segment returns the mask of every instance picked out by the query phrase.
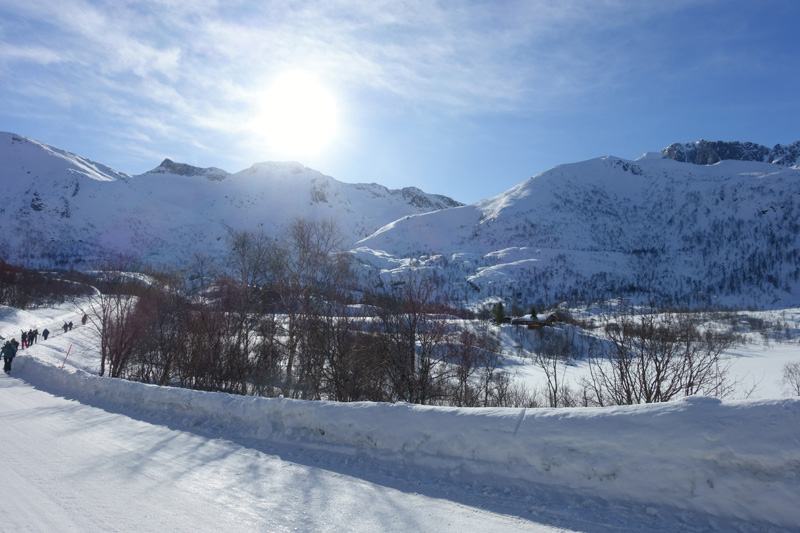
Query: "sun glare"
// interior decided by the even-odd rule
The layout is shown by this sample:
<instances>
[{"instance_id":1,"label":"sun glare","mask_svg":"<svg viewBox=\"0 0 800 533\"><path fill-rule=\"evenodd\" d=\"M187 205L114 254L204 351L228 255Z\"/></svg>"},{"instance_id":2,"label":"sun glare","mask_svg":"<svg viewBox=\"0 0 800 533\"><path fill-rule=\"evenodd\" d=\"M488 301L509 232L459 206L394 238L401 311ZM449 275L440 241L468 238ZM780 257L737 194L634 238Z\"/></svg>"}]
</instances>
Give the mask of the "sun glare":
<instances>
[{"instance_id":1,"label":"sun glare","mask_svg":"<svg viewBox=\"0 0 800 533\"><path fill-rule=\"evenodd\" d=\"M312 155L324 149L333 138L336 132L336 107L332 94L313 77L303 72L293 72L279 76L263 95L262 111L256 127L263 135L271 148L284 156L295 155Z\"/></svg>"}]
</instances>

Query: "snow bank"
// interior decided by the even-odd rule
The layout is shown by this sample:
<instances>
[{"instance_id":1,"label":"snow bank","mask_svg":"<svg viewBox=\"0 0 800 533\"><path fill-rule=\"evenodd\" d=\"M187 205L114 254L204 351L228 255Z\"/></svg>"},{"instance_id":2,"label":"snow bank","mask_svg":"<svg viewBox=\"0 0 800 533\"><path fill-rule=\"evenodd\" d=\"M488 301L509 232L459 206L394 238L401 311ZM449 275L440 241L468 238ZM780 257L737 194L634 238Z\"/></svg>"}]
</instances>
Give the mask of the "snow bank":
<instances>
[{"instance_id":1,"label":"snow bank","mask_svg":"<svg viewBox=\"0 0 800 533\"><path fill-rule=\"evenodd\" d=\"M312 402L237 396L160 387L98 377L81 371L68 371L22 355L15 363L14 375L42 388L102 407L132 410L185 427L199 427L228 437L301 444L427 469L435 469L460 479L473 480L495 488L551 486L556 490L614 500L628 500L648 505L660 505L788 527L800 525L800 399L728 402L698 397L668 404L598 409L476 409L444 408L398 404Z\"/></svg>"}]
</instances>

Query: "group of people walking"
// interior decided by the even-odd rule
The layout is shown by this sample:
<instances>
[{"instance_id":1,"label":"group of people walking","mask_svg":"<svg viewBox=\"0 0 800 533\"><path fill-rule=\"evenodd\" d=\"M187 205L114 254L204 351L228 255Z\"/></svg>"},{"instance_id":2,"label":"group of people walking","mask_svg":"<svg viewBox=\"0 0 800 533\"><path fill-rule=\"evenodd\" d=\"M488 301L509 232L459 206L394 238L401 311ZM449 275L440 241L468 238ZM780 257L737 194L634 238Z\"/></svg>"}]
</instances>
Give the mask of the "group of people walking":
<instances>
[{"instance_id":1,"label":"group of people walking","mask_svg":"<svg viewBox=\"0 0 800 533\"><path fill-rule=\"evenodd\" d=\"M14 338L5 342L0 350L3 360L3 369L6 374L10 374L13 359L16 355L18 351L31 346L38 341L39 333L38 328L31 329L27 332L23 330L21 334L21 344ZM46 327L41 333L43 339L46 341L50 333Z\"/></svg>"},{"instance_id":2,"label":"group of people walking","mask_svg":"<svg viewBox=\"0 0 800 533\"><path fill-rule=\"evenodd\" d=\"M17 351L31 346L38 341L39 333L38 328L25 331L23 330L21 334L21 344L14 338L5 342L0 349L0 354L4 361L3 369L6 374L10 374L12 362L17 353ZM73 327L72 321L64 323L63 328L65 333ZM46 341L50 333L46 327L41 333L42 338ZM86 324L88 316L84 314L82 320L82 324Z\"/></svg>"},{"instance_id":3,"label":"group of people walking","mask_svg":"<svg viewBox=\"0 0 800 533\"><path fill-rule=\"evenodd\" d=\"M39 335L38 328L36 329L32 329L27 332L22 331L21 336L21 344L23 349L32 345L37 341ZM42 336L46 341L46 337L47 338L43 330Z\"/></svg>"},{"instance_id":4,"label":"group of people walking","mask_svg":"<svg viewBox=\"0 0 800 533\"><path fill-rule=\"evenodd\" d=\"M4 362L3 369L6 374L10 374L12 362L17 353L17 351L31 346L37 342L39 334L38 328L27 331L22 330L21 337L21 344L14 338L5 342L0 350ZM43 340L47 340L50 333L46 327L41 333Z\"/></svg>"}]
</instances>

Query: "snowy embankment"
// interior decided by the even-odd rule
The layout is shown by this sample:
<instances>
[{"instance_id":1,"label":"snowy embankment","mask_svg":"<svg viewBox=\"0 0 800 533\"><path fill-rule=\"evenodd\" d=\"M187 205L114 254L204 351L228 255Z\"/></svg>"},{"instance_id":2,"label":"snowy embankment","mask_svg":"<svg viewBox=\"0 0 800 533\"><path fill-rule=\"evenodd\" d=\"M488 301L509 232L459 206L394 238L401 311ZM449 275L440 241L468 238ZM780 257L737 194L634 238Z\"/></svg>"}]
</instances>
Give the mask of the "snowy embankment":
<instances>
[{"instance_id":1,"label":"snowy embankment","mask_svg":"<svg viewBox=\"0 0 800 533\"><path fill-rule=\"evenodd\" d=\"M639 502L655 515L659 508L667 507L792 528L800 523L800 399L725 402L699 397L667 404L599 409L468 409L365 403L347 404L244 397L153 386L105 378L21 353L15 362L14 375L41 388L87 403L153 416L176 425L214 431L227 438L292 443L438 472L453 478L503 490L533 486L612 500Z\"/></svg>"}]
</instances>

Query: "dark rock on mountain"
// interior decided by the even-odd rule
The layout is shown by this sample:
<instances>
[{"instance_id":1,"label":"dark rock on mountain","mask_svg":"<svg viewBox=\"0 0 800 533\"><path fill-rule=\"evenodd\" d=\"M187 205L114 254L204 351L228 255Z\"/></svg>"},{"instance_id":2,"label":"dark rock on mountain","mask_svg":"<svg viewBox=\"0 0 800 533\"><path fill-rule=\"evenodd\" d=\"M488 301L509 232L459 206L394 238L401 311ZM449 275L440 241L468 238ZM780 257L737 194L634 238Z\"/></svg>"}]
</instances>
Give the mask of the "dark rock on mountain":
<instances>
[{"instance_id":1,"label":"dark rock on mountain","mask_svg":"<svg viewBox=\"0 0 800 533\"><path fill-rule=\"evenodd\" d=\"M429 194L415 187L405 187L399 191L402 197L410 204L418 208L426 210L434 210L461 206L462 204L446 196L441 195Z\"/></svg>"},{"instance_id":2,"label":"dark rock on mountain","mask_svg":"<svg viewBox=\"0 0 800 533\"><path fill-rule=\"evenodd\" d=\"M711 165L723 160L754 161L774 163L784 166L792 166L796 164L800 153L800 141L787 146L778 144L772 149L765 146L750 142L726 141L713 141L701 140L693 143L675 143L662 150L662 154L666 158L678 161L700 165Z\"/></svg>"},{"instance_id":3,"label":"dark rock on mountain","mask_svg":"<svg viewBox=\"0 0 800 533\"><path fill-rule=\"evenodd\" d=\"M202 176L214 181L221 181L227 177L229 173L221 169L213 167L205 168L201 168L182 163L177 163L167 158L157 167L146 174L165 174L185 176Z\"/></svg>"},{"instance_id":4,"label":"dark rock on mountain","mask_svg":"<svg viewBox=\"0 0 800 533\"><path fill-rule=\"evenodd\" d=\"M794 166L798 164L798 159L800 159L800 141L787 145L783 145L779 144L774 147L767 162L778 164L785 166Z\"/></svg>"}]
</instances>

